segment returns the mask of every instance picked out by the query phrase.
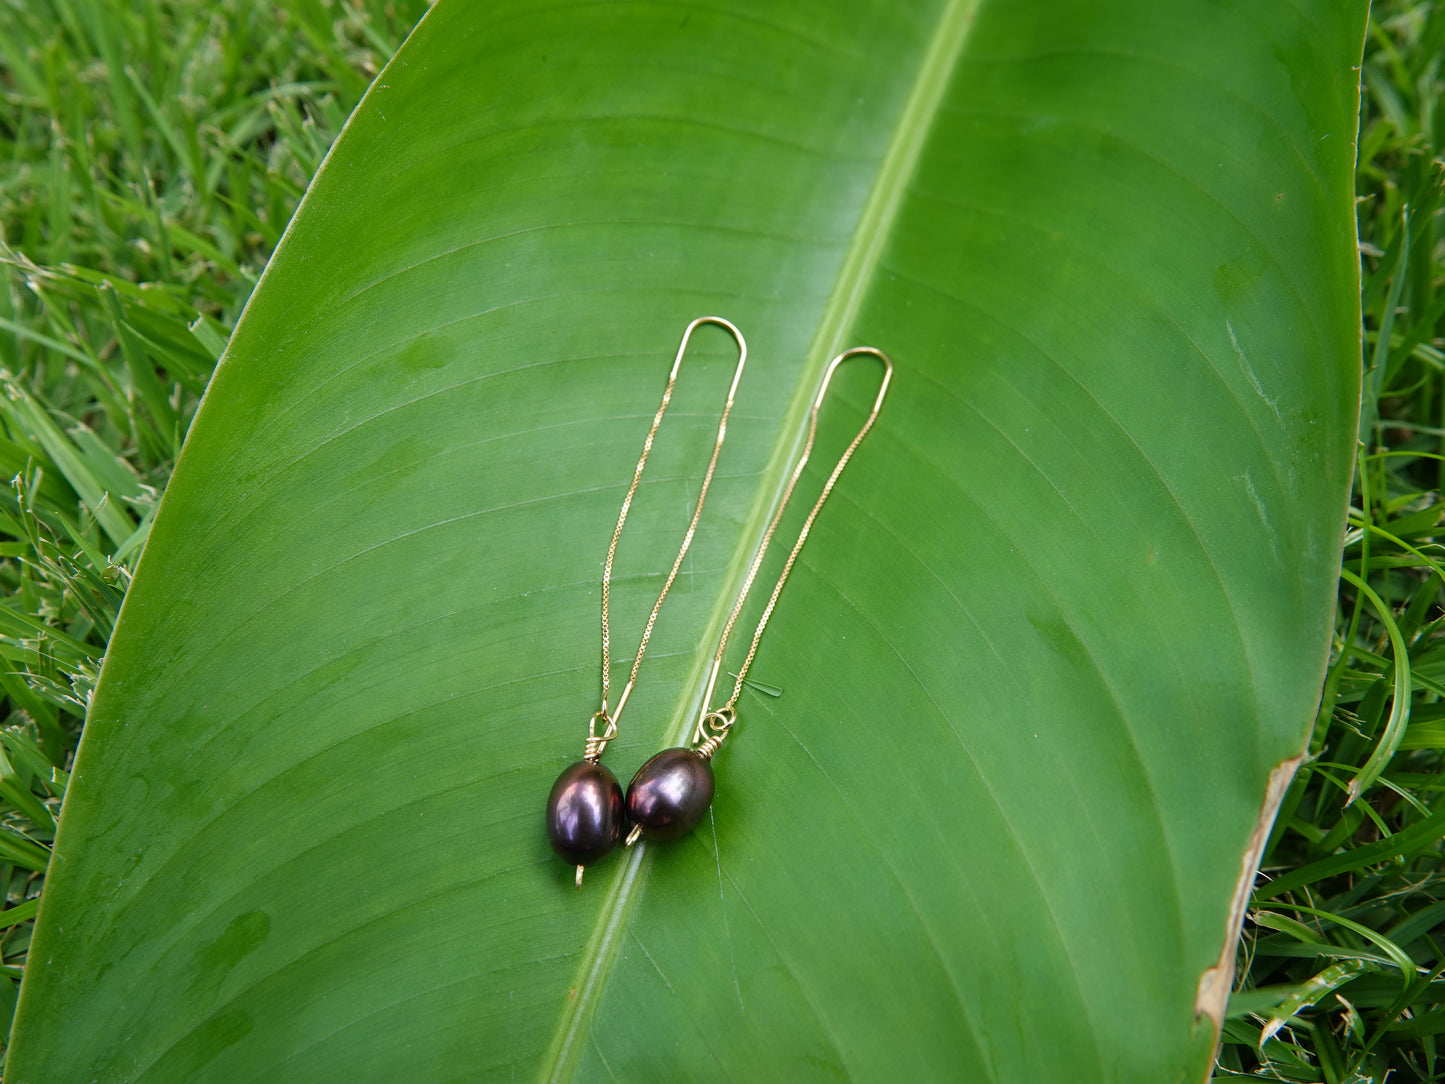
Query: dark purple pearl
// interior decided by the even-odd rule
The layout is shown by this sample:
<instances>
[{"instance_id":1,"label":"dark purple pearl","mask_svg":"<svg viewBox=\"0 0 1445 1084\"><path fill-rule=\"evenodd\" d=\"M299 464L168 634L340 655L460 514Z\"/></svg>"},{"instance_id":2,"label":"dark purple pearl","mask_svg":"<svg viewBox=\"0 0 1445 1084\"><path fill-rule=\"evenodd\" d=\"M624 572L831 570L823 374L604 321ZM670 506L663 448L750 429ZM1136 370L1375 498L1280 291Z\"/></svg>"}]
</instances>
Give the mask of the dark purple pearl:
<instances>
[{"instance_id":1,"label":"dark purple pearl","mask_svg":"<svg viewBox=\"0 0 1445 1084\"><path fill-rule=\"evenodd\" d=\"M571 864L585 866L600 860L617 846L624 829L623 794L619 783L611 771L600 764L583 760L570 766L559 775L551 791L546 808L547 830L550 843L556 853Z\"/></svg>"},{"instance_id":2,"label":"dark purple pearl","mask_svg":"<svg viewBox=\"0 0 1445 1084\"><path fill-rule=\"evenodd\" d=\"M647 838L661 840L672 839L684 835L697 824L709 807L714 795L714 775L708 760L693 750L685 748L671 748L656 754L639 769L628 788L627 805L629 819L642 830Z\"/></svg>"}]
</instances>

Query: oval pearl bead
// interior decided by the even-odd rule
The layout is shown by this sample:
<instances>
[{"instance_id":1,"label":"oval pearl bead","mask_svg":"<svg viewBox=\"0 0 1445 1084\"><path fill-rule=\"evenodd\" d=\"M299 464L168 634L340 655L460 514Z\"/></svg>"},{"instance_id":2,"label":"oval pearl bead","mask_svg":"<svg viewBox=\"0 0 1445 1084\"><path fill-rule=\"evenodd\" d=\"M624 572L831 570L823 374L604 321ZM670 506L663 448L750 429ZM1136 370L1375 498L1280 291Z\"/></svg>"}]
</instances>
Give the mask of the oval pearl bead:
<instances>
[{"instance_id":1,"label":"oval pearl bead","mask_svg":"<svg viewBox=\"0 0 1445 1084\"><path fill-rule=\"evenodd\" d=\"M709 807L714 795L715 781L709 761L693 750L686 748L671 748L656 754L639 769L628 788L627 805L629 819L650 839L667 840L684 835L697 824Z\"/></svg>"},{"instance_id":2,"label":"oval pearl bead","mask_svg":"<svg viewBox=\"0 0 1445 1084\"><path fill-rule=\"evenodd\" d=\"M570 766L559 775L551 791L546 808L547 831L550 844L557 854L571 864L584 866L602 859L617 846L624 829L623 794L619 783L611 771L604 766L584 760Z\"/></svg>"}]
</instances>

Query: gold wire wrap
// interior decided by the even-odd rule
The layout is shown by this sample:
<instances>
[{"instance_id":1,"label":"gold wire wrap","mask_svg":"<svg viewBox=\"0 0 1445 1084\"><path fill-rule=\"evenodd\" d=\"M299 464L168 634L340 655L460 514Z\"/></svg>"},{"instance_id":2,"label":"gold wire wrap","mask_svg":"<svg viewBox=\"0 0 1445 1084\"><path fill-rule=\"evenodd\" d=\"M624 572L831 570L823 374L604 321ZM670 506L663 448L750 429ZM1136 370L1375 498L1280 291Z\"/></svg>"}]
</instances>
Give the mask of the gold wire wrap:
<instances>
[{"instance_id":1,"label":"gold wire wrap","mask_svg":"<svg viewBox=\"0 0 1445 1084\"><path fill-rule=\"evenodd\" d=\"M705 714L699 721L693 735L694 750L705 759L710 760L727 735L736 718L735 712L729 707Z\"/></svg>"},{"instance_id":2,"label":"gold wire wrap","mask_svg":"<svg viewBox=\"0 0 1445 1084\"><path fill-rule=\"evenodd\" d=\"M589 725L589 734L586 740L585 747L584 760L593 763L598 762L607 744L616 736L617 730L615 722L606 715L605 711L598 711L593 715ZM599 720L605 722L605 728L601 735L596 734L596 727Z\"/></svg>"},{"instance_id":3,"label":"gold wire wrap","mask_svg":"<svg viewBox=\"0 0 1445 1084\"><path fill-rule=\"evenodd\" d=\"M817 517L842 472L876 420L893 374L893 364L886 354L874 347L854 347L839 354L828 364L811 406L807 438L772 519L767 528L719 640L703 701L702 712L693 737L695 750L706 757L711 757L736 721L735 706L759 647L760 641L783 588ZM709 707L729 639L742 610L770 543L810 456L816 436L819 411L834 373L849 358L866 355L880 360L884 367L884 374L870 413L837 462L804 522L755 629L748 652L736 675L736 682L726 703L715 711Z\"/></svg>"},{"instance_id":4,"label":"gold wire wrap","mask_svg":"<svg viewBox=\"0 0 1445 1084\"><path fill-rule=\"evenodd\" d=\"M747 346L740 330L727 319L716 316L704 316L693 320L686 327L676 354L661 401L647 435L629 487L622 504L605 560L602 583L601 614L602 660L601 705L590 721L584 759L596 763L608 744L617 735L617 723L635 682L661 607L676 578L693 539L726 435L727 422L747 357ZM683 358L694 329L708 323L719 325L732 335L739 349L739 357L721 414L716 437L691 520L671 568L648 618L625 686L615 708L609 712L610 671L610 582L617 545L660 424L670 402ZM607 724L599 736L596 729L599 718Z\"/></svg>"}]
</instances>

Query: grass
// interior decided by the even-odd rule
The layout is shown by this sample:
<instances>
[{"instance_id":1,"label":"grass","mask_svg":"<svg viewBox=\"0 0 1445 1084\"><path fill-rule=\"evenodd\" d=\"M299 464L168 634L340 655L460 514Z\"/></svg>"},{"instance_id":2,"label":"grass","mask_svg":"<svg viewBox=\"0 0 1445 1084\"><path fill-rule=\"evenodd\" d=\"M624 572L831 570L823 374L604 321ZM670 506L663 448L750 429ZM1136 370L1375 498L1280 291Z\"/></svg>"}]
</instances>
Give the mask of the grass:
<instances>
[{"instance_id":1,"label":"grass","mask_svg":"<svg viewBox=\"0 0 1445 1084\"><path fill-rule=\"evenodd\" d=\"M310 176L369 80L425 6L420 0L145 1L127 6L102 0L0 0L0 272L0 477L14 479L0 493L0 1021L12 1010L67 772L94 680L134 563L187 425L227 336ZM1335 646L1309 759L1285 798L1253 902L1216 1078L1345 1082L1445 1080L1438 1035L1445 1031L1445 773L1445 365L1440 230L1445 2L1381 2L1370 35L1359 181L1367 336L1365 426L1342 578Z\"/></svg>"},{"instance_id":2,"label":"grass","mask_svg":"<svg viewBox=\"0 0 1445 1084\"><path fill-rule=\"evenodd\" d=\"M1239 975L1215 1080L1262 1079L1341 1084L1445 1080L1445 869L1440 846L1445 820L1445 480L1445 301L1441 241L1445 4L1392 1L1375 5L1364 73L1364 110L1357 184L1364 275L1365 359L1362 437L1345 550L1333 653L1307 762L1288 791L1266 850L1240 952Z\"/></svg>"},{"instance_id":3,"label":"grass","mask_svg":"<svg viewBox=\"0 0 1445 1084\"><path fill-rule=\"evenodd\" d=\"M245 0L148 0L130 5L101 0L5 0L0 8L0 390L0 477L12 480L0 490L0 946L0 1034L7 1033L69 766L100 663L134 564L186 429L226 339L307 183L356 101L425 8L425 0L287 0L265 5Z\"/></svg>"}]
</instances>

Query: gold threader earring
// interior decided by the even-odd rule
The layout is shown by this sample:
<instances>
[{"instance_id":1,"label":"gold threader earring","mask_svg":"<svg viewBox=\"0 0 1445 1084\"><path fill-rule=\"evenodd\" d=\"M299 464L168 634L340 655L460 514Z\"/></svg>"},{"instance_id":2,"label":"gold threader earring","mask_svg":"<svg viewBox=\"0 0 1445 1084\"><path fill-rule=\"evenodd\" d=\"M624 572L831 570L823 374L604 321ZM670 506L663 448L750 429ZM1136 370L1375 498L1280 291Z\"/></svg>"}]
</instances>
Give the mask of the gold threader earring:
<instances>
[{"instance_id":1,"label":"gold threader earring","mask_svg":"<svg viewBox=\"0 0 1445 1084\"><path fill-rule=\"evenodd\" d=\"M557 855L576 865L576 883L580 887L585 867L605 857L616 847L626 829L622 789L612 772L599 762L608 743L617 735L618 722L634 685L660 610L692 542L726 434L726 425L747 357L746 343L738 327L720 316L703 316L687 325L618 517L604 563L601 594L601 705L590 719L583 759L564 770L555 782L547 803L546 816L549 840ZM611 576L617 546L660 425L672 397L679 370L693 331L707 322L728 330L738 345L739 357L720 417L715 442L699 492L694 512L670 571L647 620L627 682L614 707L609 704L611 658L609 617Z\"/></svg>"},{"instance_id":2,"label":"gold threader earring","mask_svg":"<svg viewBox=\"0 0 1445 1084\"><path fill-rule=\"evenodd\" d=\"M871 347L855 347L835 356L825 371L811 406L806 441L748 572L717 645L691 747L668 748L648 760L635 774L626 795L626 814L632 827L625 842L630 846L640 836L656 840L674 839L692 830L710 806L716 786L710 760L737 721L736 706L763 635L781 593L819 513L842 472L876 420L892 376L893 364L883 352ZM834 373L847 359L866 355L881 360L885 370L872 409L863 424L836 463L799 532L762 613L728 699L719 708L710 707L728 643L768 547L811 454L816 434L819 411Z\"/></svg>"},{"instance_id":3,"label":"gold threader earring","mask_svg":"<svg viewBox=\"0 0 1445 1084\"><path fill-rule=\"evenodd\" d=\"M658 613L693 537L724 438L726 422L747 353L741 333L730 323L718 317L703 317L689 324L617 522L604 567L602 600L603 672L602 708L592 716L583 760L564 770L552 788L546 811L549 840L557 854L577 866L577 885L581 884L584 867L611 853L629 823L628 846L641 836L656 840L674 839L692 830L709 807L716 787L710 761L737 720L736 705L770 617L814 522L846 465L876 420L892 377L893 363L884 353L871 347L855 347L836 356L826 369L811 405L806 441L719 638L691 746L663 750L645 763L635 775L624 800L616 778L599 761L603 748L616 734L617 719L633 686ZM680 362L693 328L704 322L717 323L734 333L741 354L719 425L718 435L687 534L647 622L629 679L615 709L608 711L608 594L613 554L654 437L669 400ZM866 354L882 362L885 371L870 413L834 467L801 528L759 620L727 701L716 709L710 707L728 643L770 543L811 454L816 435L818 415L834 373L848 359Z\"/></svg>"}]
</instances>

